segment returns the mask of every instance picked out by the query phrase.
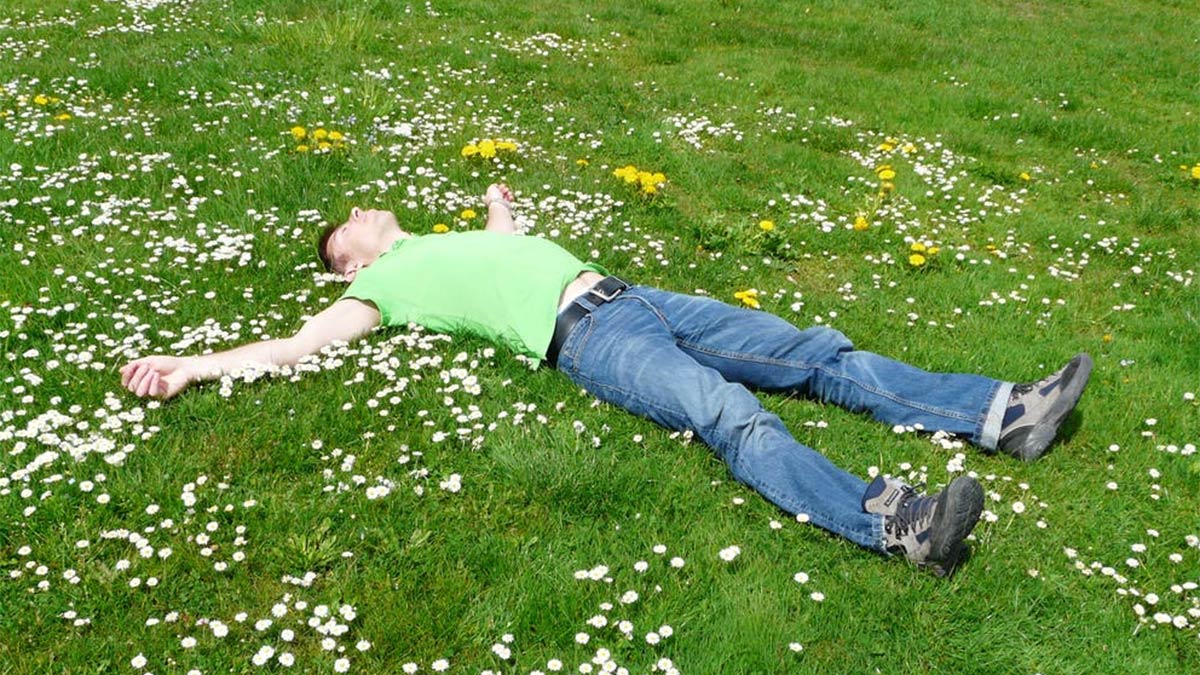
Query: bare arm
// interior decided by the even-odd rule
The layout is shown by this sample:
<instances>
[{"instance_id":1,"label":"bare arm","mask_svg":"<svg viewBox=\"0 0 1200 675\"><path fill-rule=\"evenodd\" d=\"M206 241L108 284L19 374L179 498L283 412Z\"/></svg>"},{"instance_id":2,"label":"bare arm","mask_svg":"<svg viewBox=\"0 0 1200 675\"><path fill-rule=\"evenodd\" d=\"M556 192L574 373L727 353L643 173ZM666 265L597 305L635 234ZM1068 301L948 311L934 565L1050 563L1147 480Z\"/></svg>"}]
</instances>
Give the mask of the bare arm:
<instances>
[{"instance_id":1,"label":"bare arm","mask_svg":"<svg viewBox=\"0 0 1200 675\"><path fill-rule=\"evenodd\" d=\"M516 229L512 216L511 205L514 196L506 184L493 184L488 187L484 197L484 203L488 210L486 230L508 234L514 234Z\"/></svg>"},{"instance_id":2,"label":"bare arm","mask_svg":"<svg viewBox=\"0 0 1200 675\"><path fill-rule=\"evenodd\" d=\"M217 378L249 365L257 364L275 366L295 365L302 357L316 353L329 344L338 340L350 342L367 333L380 323L380 314L372 304L353 299L342 299L311 318L293 337L256 342L213 354L188 357L152 356L133 361L121 368L122 386L138 396L169 398L193 383Z\"/></svg>"}]
</instances>

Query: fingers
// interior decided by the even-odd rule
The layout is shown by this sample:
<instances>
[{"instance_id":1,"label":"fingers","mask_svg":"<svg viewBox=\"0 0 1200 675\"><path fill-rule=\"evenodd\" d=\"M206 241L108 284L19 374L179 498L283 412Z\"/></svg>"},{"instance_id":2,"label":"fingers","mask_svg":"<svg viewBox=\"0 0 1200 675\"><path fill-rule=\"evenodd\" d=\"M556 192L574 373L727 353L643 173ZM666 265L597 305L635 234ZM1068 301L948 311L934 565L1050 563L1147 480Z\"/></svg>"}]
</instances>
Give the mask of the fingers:
<instances>
[{"instance_id":1,"label":"fingers","mask_svg":"<svg viewBox=\"0 0 1200 675\"><path fill-rule=\"evenodd\" d=\"M154 372L151 376L151 380L148 389L147 395L153 397L157 397L161 395L160 389L162 384L158 373Z\"/></svg>"},{"instance_id":2,"label":"fingers","mask_svg":"<svg viewBox=\"0 0 1200 675\"><path fill-rule=\"evenodd\" d=\"M142 360L135 360L125 365L119 370L121 377L122 387L127 387L137 368L142 364Z\"/></svg>"},{"instance_id":3,"label":"fingers","mask_svg":"<svg viewBox=\"0 0 1200 675\"><path fill-rule=\"evenodd\" d=\"M127 388L133 393L138 396L144 395L141 391L143 385L147 383L149 375L153 372L148 364L141 364L137 371L131 379Z\"/></svg>"},{"instance_id":4,"label":"fingers","mask_svg":"<svg viewBox=\"0 0 1200 675\"><path fill-rule=\"evenodd\" d=\"M134 362L127 365L122 371L122 386L133 391L133 381L139 374L144 367L145 364L138 362Z\"/></svg>"},{"instance_id":5,"label":"fingers","mask_svg":"<svg viewBox=\"0 0 1200 675\"><path fill-rule=\"evenodd\" d=\"M152 370L147 370L138 383L135 394L140 397L144 397L148 395L151 390L151 386L153 382L157 377L157 373Z\"/></svg>"}]
</instances>

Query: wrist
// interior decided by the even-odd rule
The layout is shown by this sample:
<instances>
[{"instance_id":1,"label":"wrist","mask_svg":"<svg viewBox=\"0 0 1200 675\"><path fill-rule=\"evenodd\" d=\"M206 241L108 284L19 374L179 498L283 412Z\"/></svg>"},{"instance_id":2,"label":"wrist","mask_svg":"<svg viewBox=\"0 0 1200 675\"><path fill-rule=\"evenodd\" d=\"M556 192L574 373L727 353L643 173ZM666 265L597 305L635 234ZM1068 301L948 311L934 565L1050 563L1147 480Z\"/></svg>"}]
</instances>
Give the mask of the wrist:
<instances>
[{"instance_id":1,"label":"wrist","mask_svg":"<svg viewBox=\"0 0 1200 675\"><path fill-rule=\"evenodd\" d=\"M219 377L219 369L211 366L206 366L203 357L186 357L181 369L185 377L186 384L194 384Z\"/></svg>"}]
</instances>

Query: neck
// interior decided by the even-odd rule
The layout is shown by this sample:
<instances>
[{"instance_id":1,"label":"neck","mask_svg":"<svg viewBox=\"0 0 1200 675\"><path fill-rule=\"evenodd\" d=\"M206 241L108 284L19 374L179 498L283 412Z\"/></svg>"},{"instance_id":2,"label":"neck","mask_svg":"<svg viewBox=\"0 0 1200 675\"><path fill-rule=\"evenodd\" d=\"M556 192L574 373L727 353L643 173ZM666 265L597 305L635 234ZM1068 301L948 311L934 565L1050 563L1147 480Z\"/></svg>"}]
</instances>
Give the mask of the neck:
<instances>
[{"instance_id":1,"label":"neck","mask_svg":"<svg viewBox=\"0 0 1200 675\"><path fill-rule=\"evenodd\" d=\"M391 249L398 240L412 238L412 234L399 230L395 231L391 231L384 235L380 240L380 245L376 254L373 259L363 265L363 267L367 266L384 253Z\"/></svg>"},{"instance_id":2,"label":"neck","mask_svg":"<svg viewBox=\"0 0 1200 675\"><path fill-rule=\"evenodd\" d=\"M402 230L396 230L388 233L383 240L384 246L383 251L389 250L397 241L402 239L411 238L412 235Z\"/></svg>"}]
</instances>

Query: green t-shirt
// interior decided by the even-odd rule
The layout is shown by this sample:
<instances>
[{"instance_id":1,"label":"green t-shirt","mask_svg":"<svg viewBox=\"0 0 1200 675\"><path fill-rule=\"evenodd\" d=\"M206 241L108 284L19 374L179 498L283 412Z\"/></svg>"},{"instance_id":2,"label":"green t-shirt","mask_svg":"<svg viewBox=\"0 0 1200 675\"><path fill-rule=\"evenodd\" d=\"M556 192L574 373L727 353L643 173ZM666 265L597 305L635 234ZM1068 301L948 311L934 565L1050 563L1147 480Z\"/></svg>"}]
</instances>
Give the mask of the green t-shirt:
<instances>
[{"instance_id":1,"label":"green t-shirt","mask_svg":"<svg viewBox=\"0 0 1200 675\"><path fill-rule=\"evenodd\" d=\"M515 351L537 359L544 358L552 336L562 290L582 271L591 270L608 276L607 270L595 263L584 263L549 239L481 230L409 237L398 241L368 267L361 269L343 296L369 301L377 307L384 326L403 326L412 321L433 331L449 333L469 332L511 347Z\"/></svg>"}]
</instances>

